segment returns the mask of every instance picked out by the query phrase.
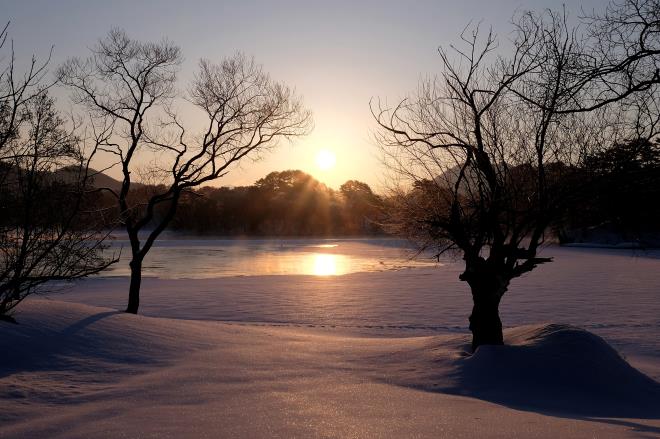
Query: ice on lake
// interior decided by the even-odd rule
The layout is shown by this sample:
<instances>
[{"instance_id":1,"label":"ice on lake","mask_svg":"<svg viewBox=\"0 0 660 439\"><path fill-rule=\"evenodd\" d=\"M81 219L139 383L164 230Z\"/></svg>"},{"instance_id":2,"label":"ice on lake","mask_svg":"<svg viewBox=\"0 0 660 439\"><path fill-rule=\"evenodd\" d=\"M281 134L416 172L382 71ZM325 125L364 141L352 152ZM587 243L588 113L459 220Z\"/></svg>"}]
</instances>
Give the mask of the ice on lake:
<instances>
[{"instance_id":1,"label":"ice on lake","mask_svg":"<svg viewBox=\"0 0 660 439\"><path fill-rule=\"evenodd\" d=\"M358 272L372 272L405 268L433 266L434 262L429 256L413 258L415 251L402 240L372 238L368 239L166 239L157 241L146 257L143 266L143 276L173 279L185 278L200 279L235 276L282 275L316 275L320 276L341 275ZM111 251L121 250L121 262L105 272L103 276L129 276L130 245L127 240L117 239L112 241Z\"/></svg>"}]
</instances>

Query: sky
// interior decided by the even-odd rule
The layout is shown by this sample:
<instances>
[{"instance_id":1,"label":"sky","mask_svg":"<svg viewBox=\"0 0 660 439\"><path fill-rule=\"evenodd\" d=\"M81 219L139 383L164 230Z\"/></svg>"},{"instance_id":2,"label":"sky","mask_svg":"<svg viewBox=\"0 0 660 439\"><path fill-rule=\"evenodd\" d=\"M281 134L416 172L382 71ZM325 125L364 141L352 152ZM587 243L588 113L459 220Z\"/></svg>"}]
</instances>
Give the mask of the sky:
<instances>
[{"instance_id":1,"label":"sky","mask_svg":"<svg viewBox=\"0 0 660 439\"><path fill-rule=\"evenodd\" d=\"M504 39L511 33L510 19L517 10L566 7L574 16L583 10L603 9L605 0L567 0L562 2L549 0L373 1L279 1L165 0L161 1L89 0L0 0L0 21L11 21L10 32L18 58L28 59L33 54L44 57L53 45L52 70L69 57L87 55L89 47L115 26L124 29L130 37L144 41L157 41L167 38L180 46L185 59L179 79L181 90L191 78L200 58L218 61L239 51L253 57L275 79L294 88L314 115L314 129L311 134L290 144L284 143L255 162L247 161L213 185L234 186L251 184L271 171L302 169L334 189L350 178L364 181L376 189L383 187L385 174L373 136L376 128L368 106L371 98L379 98L394 102L415 90L421 77L439 72L438 47L456 42L466 25L480 22ZM335 165L323 170L316 162L320 150L335 156ZM67 93L57 91L59 105L67 106Z\"/></svg>"}]
</instances>

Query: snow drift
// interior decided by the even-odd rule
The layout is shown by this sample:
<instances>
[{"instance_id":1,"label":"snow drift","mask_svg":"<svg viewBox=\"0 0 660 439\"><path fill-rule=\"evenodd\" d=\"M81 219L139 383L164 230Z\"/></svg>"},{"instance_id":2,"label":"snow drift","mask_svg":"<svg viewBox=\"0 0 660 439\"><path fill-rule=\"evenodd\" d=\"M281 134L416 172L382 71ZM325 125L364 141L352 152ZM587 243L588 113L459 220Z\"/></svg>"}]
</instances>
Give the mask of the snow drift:
<instances>
[{"instance_id":1,"label":"snow drift","mask_svg":"<svg viewBox=\"0 0 660 439\"><path fill-rule=\"evenodd\" d=\"M473 437L485 434L494 437L586 437L624 437L632 426L640 431L660 432L660 385L633 368L602 339L586 331L567 326L537 325L506 330L507 346L486 346L469 355L469 336L452 334L423 337L393 338L346 337L303 328L166 319L129 315L104 308L46 300L28 300L16 315L20 325L1 323L0 335L0 438L195 437ZM600 416L632 418L624 423L594 420Z\"/></svg>"},{"instance_id":2,"label":"snow drift","mask_svg":"<svg viewBox=\"0 0 660 439\"><path fill-rule=\"evenodd\" d=\"M473 397L518 409L575 416L626 417L660 419L660 384L634 368L602 338L587 331L567 325L541 324L518 327L505 330L505 346L480 346L474 354L470 353L469 336L435 336L409 339L408 344L381 357L372 358L372 368L367 368L370 375L380 380L426 391L439 392Z\"/></svg>"},{"instance_id":3,"label":"snow drift","mask_svg":"<svg viewBox=\"0 0 660 439\"><path fill-rule=\"evenodd\" d=\"M482 346L473 355L458 362L455 374L456 386L448 390L518 408L545 410L600 417L639 417L660 418L660 384L633 368L611 347L600 337L581 329L564 325L549 324L514 328L506 331L505 346Z\"/></svg>"}]
</instances>

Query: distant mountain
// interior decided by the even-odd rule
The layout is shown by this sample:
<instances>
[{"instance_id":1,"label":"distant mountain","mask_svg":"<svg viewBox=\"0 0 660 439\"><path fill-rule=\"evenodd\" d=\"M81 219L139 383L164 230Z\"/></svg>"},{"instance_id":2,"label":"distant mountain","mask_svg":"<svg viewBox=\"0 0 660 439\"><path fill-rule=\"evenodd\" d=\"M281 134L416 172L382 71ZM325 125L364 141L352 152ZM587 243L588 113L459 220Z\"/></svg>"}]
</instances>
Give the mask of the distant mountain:
<instances>
[{"instance_id":1,"label":"distant mountain","mask_svg":"<svg viewBox=\"0 0 660 439\"><path fill-rule=\"evenodd\" d=\"M121 189L122 182L103 173L90 168L89 172L91 176L91 183L94 188L108 188L116 192ZM74 179L74 175L71 173L76 173L77 169L73 167L66 167L53 172L56 179L64 181L70 181ZM131 185L134 188L141 188L145 186L144 184L132 182Z\"/></svg>"}]
</instances>

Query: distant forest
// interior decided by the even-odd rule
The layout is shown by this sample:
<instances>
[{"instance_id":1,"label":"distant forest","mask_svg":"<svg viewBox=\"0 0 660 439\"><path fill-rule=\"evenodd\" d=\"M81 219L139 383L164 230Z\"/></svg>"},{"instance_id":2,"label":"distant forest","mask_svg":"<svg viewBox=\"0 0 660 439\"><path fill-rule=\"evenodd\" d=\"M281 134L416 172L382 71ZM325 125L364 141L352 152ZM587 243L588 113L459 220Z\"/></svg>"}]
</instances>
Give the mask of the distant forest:
<instances>
[{"instance_id":1,"label":"distant forest","mask_svg":"<svg viewBox=\"0 0 660 439\"><path fill-rule=\"evenodd\" d=\"M299 169L271 173L249 186L229 187L204 187L185 193L169 229L192 234L234 236L363 236L386 235L393 201L387 194L377 194L364 182L349 179L335 191ZM638 242L642 245L660 246L660 144L653 142L645 141L616 145L585 158L582 166L569 172L563 171L563 180L557 183L565 187L564 196L570 198L567 209L552 226L556 239L563 243L576 242ZM96 207L104 206L105 216L117 218L113 202L101 192L95 198ZM139 184L134 194L145 199L162 188ZM118 189L120 183L100 173L95 185ZM429 185L419 182L410 195Z\"/></svg>"},{"instance_id":2,"label":"distant forest","mask_svg":"<svg viewBox=\"0 0 660 439\"><path fill-rule=\"evenodd\" d=\"M188 194L182 202L171 227L175 230L183 230L201 234L244 235L311 236L361 235L383 234L383 230L379 225L383 209L383 201L367 184L356 180L346 181L337 192L300 170L289 170L281 172L272 172L251 186L214 188L206 187Z\"/></svg>"},{"instance_id":3,"label":"distant forest","mask_svg":"<svg viewBox=\"0 0 660 439\"><path fill-rule=\"evenodd\" d=\"M660 247L660 142L645 139L617 145L586 157L582 166L575 170L573 181L563 182L574 188L565 195L571 197L568 207L554 227L557 237L561 243L582 242L596 242L613 244L623 242L637 243L642 246Z\"/></svg>"},{"instance_id":4,"label":"distant forest","mask_svg":"<svg viewBox=\"0 0 660 439\"><path fill-rule=\"evenodd\" d=\"M244 236L358 236L379 235L385 233L380 225L383 219L384 201L382 197L375 194L367 184L356 180L348 180L337 190L332 189L300 170L288 170L280 172L273 172L249 186L227 187L204 187L184 193L176 214L168 229L203 235ZM101 194L96 202L104 206L107 214L117 216L118 212L111 213L114 207L110 199ZM135 193L146 200L150 194L163 188L143 185ZM119 182L113 182L105 175L95 185L119 186Z\"/></svg>"},{"instance_id":5,"label":"distant forest","mask_svg":"<svg viewBox=\"0 0 660 439\"><path fill-rule=\"evenodd\" d=\"M230 236L270 236L315 237L387 235L392 200L387 194L377 194L364 182L349 179L335 191L299 169L271 173L249 186L227 187L205 187L184 192L175 216L167 229L192 234ZM554 237L562 243L579 242L638 242L642 245L660 246L660 148L658 144L646 141L617 145L586 158L583 166L563 175L571 175L559 183L565 187L564 196L571 198L567 209L553 225ZM119 191L121 183L99 172L93 179L93 186L86 198L86 214L80 228L90 223L98 224L98 214L109 227L118 224L119 212L109 192L100 188ZM146 200L153 194L163 190L161 186L132 183L131 201L135 206L146 205ZM68 179L66 169L60 169L52 178L51 201L43 205L52 206ZM4 191L0 206L4 223L12 222L11 191ZM411 197L428 187L430 192L434 190L432 186L420 181L410 192Z\"/></svg>"}]
</instances>

